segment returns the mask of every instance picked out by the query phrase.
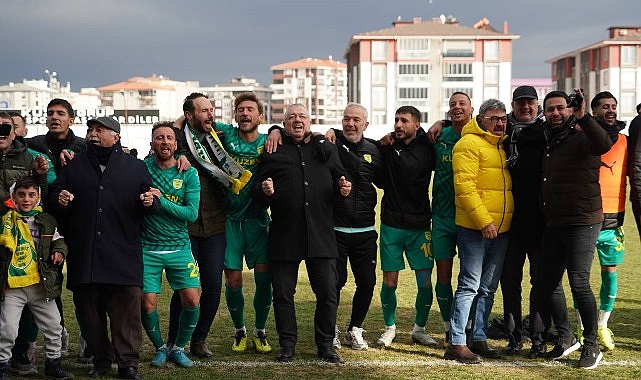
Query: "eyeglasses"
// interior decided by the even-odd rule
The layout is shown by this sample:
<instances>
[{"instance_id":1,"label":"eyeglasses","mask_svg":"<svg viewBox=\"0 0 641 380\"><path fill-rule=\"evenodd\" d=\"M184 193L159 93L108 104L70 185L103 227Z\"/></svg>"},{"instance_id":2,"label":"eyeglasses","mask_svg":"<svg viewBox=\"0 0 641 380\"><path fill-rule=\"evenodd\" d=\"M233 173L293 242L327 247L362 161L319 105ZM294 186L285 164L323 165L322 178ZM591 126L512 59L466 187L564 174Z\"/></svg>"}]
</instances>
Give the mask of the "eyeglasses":
<instances>
[{"instance_id":1,"label":"eyeglasses","mask_svg":"<svg viewBox=\"0 0 641 380\"><path fill-rule=\"evenodd\" d=\"M491 123L496 124L500 121L504 123L506 123L508 119L507 116L500 117L496 116L492 116L490 117L486 116L482 116L480 117L486 120L490 120Z\"/></svg>"}]
</instances>

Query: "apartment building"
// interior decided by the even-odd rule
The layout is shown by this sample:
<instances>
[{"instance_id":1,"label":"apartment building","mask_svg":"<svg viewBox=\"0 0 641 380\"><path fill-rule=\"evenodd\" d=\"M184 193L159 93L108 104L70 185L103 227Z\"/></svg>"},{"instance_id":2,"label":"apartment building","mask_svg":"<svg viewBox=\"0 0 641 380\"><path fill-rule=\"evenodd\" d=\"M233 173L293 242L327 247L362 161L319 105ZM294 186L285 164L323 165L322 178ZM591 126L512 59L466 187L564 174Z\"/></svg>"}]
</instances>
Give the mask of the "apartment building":
<instances>
[{"instance_id":1,"label":"apartment building","mask_svg":"<svg viewBox=\"0 0 641 380\"><path fill-rule=\"evenodd\" d=\"M446 116L449 98L453 92L462 91L470 95L475 110L487 98L497 98L507 103L511 100L512 58L512 42L520 36L507 33L507 23L504 23L502 32L491 27L489 20L483 19L471 27L461 26L454 16L440 17L425 21L418 17L407 21L399 19L392 23L392 27L353 35L345 52L348 76L348 100L358 102L370 109L370 123L374 125L393 125L395 109L403 105L413 105L422 112L422 122L431 123Z\"/></svg>"},{"instance_id":2,"label":"apartment building","mask_svg":"<svg viewBox=\"0 0 641 380\"><path fill-rule=\"evenodd\" d=\"M272 75L272 122L282 122L287 106L296 103L304 104L309 109L312 124L340 124L344 107L347 102L347 68L346 64L333 60L331 56L326 59L310 58L302 58L298 60L277 65L271 67Z\"/></svg>"},{"instance_id":3,"label":"apartment building","mask_svg":"<svg viewBox=\"0 0 641 380\"><path fill-rule=\"evenodd\" d=\"M573 88L582 88L588 101L601 91L610 91L618 100L618 117L622 120L631 120L636 114L636 106L641 100L641 26L613 26L608 28L608 38L560 55L546 61L551 67L552 87L556 90L571 92Z\"/></svg>"}]
</instances>

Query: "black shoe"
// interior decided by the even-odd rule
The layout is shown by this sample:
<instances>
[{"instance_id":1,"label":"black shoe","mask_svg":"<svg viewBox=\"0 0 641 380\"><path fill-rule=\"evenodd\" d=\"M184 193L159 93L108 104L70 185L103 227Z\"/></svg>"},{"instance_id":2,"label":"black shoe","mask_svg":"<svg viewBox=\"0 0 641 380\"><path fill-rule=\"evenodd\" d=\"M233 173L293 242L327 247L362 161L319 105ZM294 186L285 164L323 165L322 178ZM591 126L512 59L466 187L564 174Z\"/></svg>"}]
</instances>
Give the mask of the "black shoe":
<instances>
[{"instance_id":1,"label":"black shoe","mask_svg":"<svg viewBox=\"0 0 641 380\"><path fill-rule=\"evenodd\" d=\"M533 359L544 357L545 354L547 350L547 345L544 343L539 344L533 343L528 354L528 358Z\"/></svg>"},{"instance_id":2,"label":"black shoe","mask_svg":"<svg viewBox=\"0 0 641 380\"><path fill-rule=\"evenodd\" d=\"M571 342L562 342L560 337L558 342L550 352L545 355L546 358L554 360L561 359L567 356L581 347L581 345L573 335Z\"/></svg>"},{"instance_id":3,"label":"black shoe","mask_svg":"<svg viewBox=\"0 0 641 380\"><path fill-rule=\"evenodd\" d=\"M281 346L277 355L276 360L278 362L290 362L293 360L294 354L294 347L284 346L282 348Z\"/></svg>"},{"instance_id":4,"label":"black shoe","mask_svg":"<svg viewBox=\"0 0 641 380\"><path fill-rule=\"evenodd\" d=\"M119 378L124 379L142 380L142 376L141 375L136 367L130 366L131 367L118 368L118 372Z\"/></svg>"},{"instance_id":5,"label":"black shoe","mask_svg":"<svg viewBox=\"0 0 641 380\"><path fill-rule=\"evenodd\" d=\"M59 357L55 359L47 359L45 362L45 379L57 379L66 380L74 378L72 375L64 371L61 366L61 361Z\"/></svg>"},{"instance_id":6,"label":"black shoe","mask_svg":"<svg viewBox=\"0 0 641 380\"><path fill-rule=\"evenodd\" d=\"M98 367L94 367L88 372L88 376L92 378L103 377L108 377L111 369L110 367L102 368Z\"/></svg>"},{"instance_id":7,"label":"black shoe","mask_svg":"<svg viewBox=\"0 0 641 380\"><path fill-rule=\"evenodd\" d=\"M11 360L11 365L9 369L11 373L12 372L17 374L21 376L34 375L38 373L37 368L33 363L31 363L28 357L24 352L15 356Z\"/></svg>"},{"instance_id":8,"label":"black shoe","mask_svg":"<svg viewBox=\"0 0 641 380\"><path fill-rule=\"evenodd\" d=\"M499 350L491 347L487 343L487 341L474 341L472 347L469 347L472 352L482 357L487 358L496 359L500 359L502 356Z\"/></svg>"},{"instance_id":9,"label":"black shoe","mask_svg":"<svg viewBox=\"0 0 641 380\"><path fill-rule=\"evenodd\" d=\"M505 350L505 354L509 356L513 356L518 355L523 346L523 344L520 340L519 342L513 340L508 343L508 344Z\"/></svg>"},{"instance_id":10,"label":"black shoe","mask_svg":"<svg viewBox=\"0 0 641 380\"><path fill-rule=\"evenodd\" d=\"M340 363L340 358L334 349L332 345L328 347L319 347L318 350L318 356L322 361L330 363Z\"/></svg>"},{"instance_id":11,"label":"black shoe","mask_svg":"<svg viewBox=\"0 0 641 380\"><path fill-rule=\"evenodd\" d=\"M603 354L600 349L597 343L593 346L584 345L582 349L581 356L578 364L579 368L588 369L593 369L597 367L599 363L603 356Z\"/></svg>"},{"instance_id":12,"label":"black shoe","mask_svg":"<svg viewBox=\"0 0 641 380\"><path fill-rule=\"evenodd\" d=\"M9 368L10 366L9 361L2 361L4 362L0 362L0 380L8 380L9 378Z\"/></svg>"}]
</instances>

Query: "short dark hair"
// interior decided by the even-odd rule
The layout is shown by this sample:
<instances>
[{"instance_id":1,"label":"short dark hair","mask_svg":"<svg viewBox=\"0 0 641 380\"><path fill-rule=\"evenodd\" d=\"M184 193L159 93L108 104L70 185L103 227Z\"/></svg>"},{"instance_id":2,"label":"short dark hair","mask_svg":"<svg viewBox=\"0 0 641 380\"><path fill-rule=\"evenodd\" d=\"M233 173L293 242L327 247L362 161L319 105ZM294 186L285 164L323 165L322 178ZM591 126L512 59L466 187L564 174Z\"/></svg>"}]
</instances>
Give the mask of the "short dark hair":
<instances>
[{"instance_id":1,"label":"short dark hair","mask_svg":"<svg viewBox=\"0 0 641 380\"><path fill-rule=\"evenodd\" d=\"M636 107L636 109L637 113L641 112L641 103L639 103Z\"/></svg>"},{"instance_id":2,"label":"short dark hair","mask_svg":"<svg viewBox=\"0 0 641 380\"><path fill-rule=\"evenodd\" d=\"M568 98L567 94L563 91L557 91L559 90L555 91L552 91L547 94L544 99L543 104L543 108L545 108L547 100L551 98L556 98L560 97L565 99L567 104Z\"/></svg>"},{"instance_id":3,"label":"short dark hair","mask_svg":"<svg viewBox=\"0 0 641 380\"><path fill-rule=\"evenodd\" d=\"M469 95L468 94L461 91L456 91L451 94L450 99L455 95L463 95L467 98L471 105L471 99Z\"/></svg>"},{"instance_id":4,"label":"short dark hair","mask_svg":"<svg viewBox=\"0 0 641 380\"><path fill-rule=\"evenodd\" d=\"M420 123L421 119L421 114L419 110L416 107L412 106L401 106L396 110L395 114L400 114L404 113L412 115L412 116L416 121Z\"/></svg>"},{"instance_id":5,"label":"short dark hair","mask_svg":"<svg viewBox=\"0 0 641 380\"><path fill-rule=\"evenodd\" d=\"M156 123L152 126L151 134L153 138L153 135L154 131L160 128L165 127L172 129L174 133L175 137L177 137L177 132L173 122L169 121L161 121Z\"/></svg>"},{"instance_id":6,"label":"short dark hair","mask_svg":"<svg viewBox=\"0 0 641 380\"><path fill-rule=\"evenodd\" d=\"M601 100L604 99L614 99L616 104L618 104L617 100L612 93L611 93L607 91L603 91L595 95L590 104L591 110L594 112L597 108L599 105Z\"/></svg>"},{"instance_id":7,"label":"short dark hair","mask_svg":"<svg viewBox=\"0 0 641 380\"><path fill-rule=\"evenodd\" d=\"M244 101L251 101L256 103L260 115L264 115L264 107L260 99L258 99L258 98L254 92L245 92L240 94L235 98L234 103L234 110L236 110L239 104L243 102Z\"/></svg>"},{"instance_id":8,"label":"short dark hair","mask_svg":"<svg viewBox=\"0 0 641 380\"><path fill-rule=\"evenodd\" d=\"M19 188L28 189L33 187L34 188L38 190L39 190L39 186L34 176L30 175L26 176L18 179L15 183L14 188L14 192L18 190Z\"/></svg>"},{"instance_id":9,"label":"short dark hair","mask_svg":"<svg viewBox=\"0 0 641 380\"><path fill-rule=\"evenodd\" d=\"M20 113L15 111L10 111L9 114L12 118L14 117L18 117L22 119L23 123L27 124L26 123L26 120L24 116Z\"/></svg>"},{"instance_id":10,"label":"short dark hair","mask_svg":"<svg viewBox=\"0 0 641 380\"><path fill-rule=\"evenodd\" d=\"M49 102L47 106L47 110L53 106L58 105L65 107L70 117L73 118L75 115L74 111L71 105L67 100L59 98L54 98Z\"/></svg>"},{"instance_id":11,"label":"short dark hair","mask_svg":"<svg viewBox=\"0 0 641 380\"><path fill-rule=\"evenodd\" d=\"M12 126L13 127L15 127L15 124L12 118L10 113L6 111L0 111L0 118L9 119Z\"/></svg>"},{"instance_id":12,"label":"short dark hair","mask_svg":"<svg viewBox=\"0 0 641 380\"><path fill-rule=\"evenodd\" d=\"M183 105L183 112L193 112L195 108L195 106L193 100L199 98L204 98L208 99L208 96L202 93L198 92L193 92L185 98Z\"/></svg>"}]
</instances>

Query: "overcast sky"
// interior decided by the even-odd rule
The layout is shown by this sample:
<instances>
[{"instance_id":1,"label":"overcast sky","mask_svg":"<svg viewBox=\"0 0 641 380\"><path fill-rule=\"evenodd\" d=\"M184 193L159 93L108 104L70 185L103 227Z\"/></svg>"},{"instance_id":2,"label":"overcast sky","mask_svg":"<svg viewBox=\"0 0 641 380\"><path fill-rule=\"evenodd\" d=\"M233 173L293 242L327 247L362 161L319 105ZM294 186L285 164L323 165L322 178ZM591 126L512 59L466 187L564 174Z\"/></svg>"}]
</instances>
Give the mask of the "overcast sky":
<instances>
[{"instance_id":1,"label":"overcast sky","mask_svg":"<svg viewBox=\"0 0 641 380\"><path fill-rule=\"evenodd\" d=\"M641 0L395 0L179 0L111 0L107 1L69 0L2 0L0 30L3 39L0 85L30 79L45 79L44 70L56 71L62 84L70 81L74 92L83 87L98 87L122 81L134 76L164 75L177 81L198 80L203 87L226 82L233 77L252 77L264 84L270 84L270 66L304 57L323 58L329 56L344 61L343 55L352 35L389 27L399 16L405 20L417 17L428 19L444 14L455 16L463 26L470 26L485 16L497 30L502 30L503 22L508 21L509 32L522 36L513 42L513 78L549 77L550 69L544 60L607 38L607 27L641 25Z\"/></svg>"}]
</instances>

